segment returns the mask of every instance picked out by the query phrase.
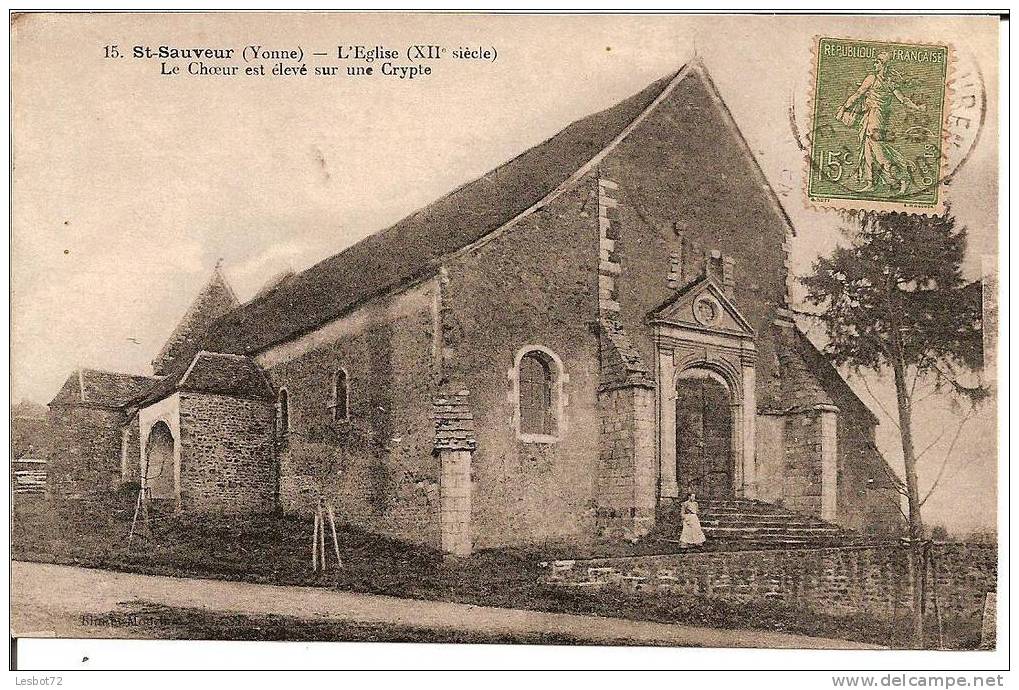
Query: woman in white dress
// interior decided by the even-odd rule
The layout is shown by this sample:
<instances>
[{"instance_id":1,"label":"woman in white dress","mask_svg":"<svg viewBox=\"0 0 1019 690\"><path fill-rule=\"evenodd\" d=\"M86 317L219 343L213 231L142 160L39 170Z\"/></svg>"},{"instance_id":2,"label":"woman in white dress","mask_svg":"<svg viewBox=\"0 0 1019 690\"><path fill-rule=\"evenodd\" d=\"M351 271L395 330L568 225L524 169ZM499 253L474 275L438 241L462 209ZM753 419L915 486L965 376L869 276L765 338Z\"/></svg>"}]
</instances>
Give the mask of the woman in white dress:
<instances>
[{"instance_id":1,"label":"woman in white dress","mask_svg":"<svg viewBox=\"0 0 1019 690\"><path fill-rule=\"evenodd\" d=\"M706 538L700 524L698 515L699 511L699 507L694 493L690 493L686 501L682 502L682 517L683 525L680 540L682 548L698 547L704 545Z\"/></svg>"}]
</instances>

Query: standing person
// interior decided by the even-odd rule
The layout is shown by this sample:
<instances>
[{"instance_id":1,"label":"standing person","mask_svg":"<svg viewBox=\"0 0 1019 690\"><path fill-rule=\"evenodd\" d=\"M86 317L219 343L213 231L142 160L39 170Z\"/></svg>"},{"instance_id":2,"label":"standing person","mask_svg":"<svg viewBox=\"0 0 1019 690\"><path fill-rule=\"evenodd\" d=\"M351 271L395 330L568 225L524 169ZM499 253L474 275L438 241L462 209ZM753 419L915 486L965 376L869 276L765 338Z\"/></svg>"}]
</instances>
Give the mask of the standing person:
<instances>
[{"instance_id":1,"label":"standing person","mask_svg":"<svg viewBox=\"0 0 1019 690\"><path fill-rule=\"evenodd\" d=\"M683 526L680 540L682 548L699 547L705 543L706 539L700 524L698 515L699 509L695 494L691 492L688 496L687 500L682 503L682 516Z\"/></svg>"}]
</instances>

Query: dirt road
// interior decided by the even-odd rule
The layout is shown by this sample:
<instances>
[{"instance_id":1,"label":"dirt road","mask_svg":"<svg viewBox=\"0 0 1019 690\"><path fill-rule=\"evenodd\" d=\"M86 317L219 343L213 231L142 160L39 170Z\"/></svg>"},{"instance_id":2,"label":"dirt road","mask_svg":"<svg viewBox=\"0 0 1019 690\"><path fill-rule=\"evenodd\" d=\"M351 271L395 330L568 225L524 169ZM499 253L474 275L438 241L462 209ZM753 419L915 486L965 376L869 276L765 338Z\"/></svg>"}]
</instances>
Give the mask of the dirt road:
<instances>
[{"instance_id":1,"label":"dirt road","mask_svg":"<svg viewBox=\"0 0 1019 690\"><path fill-rule=\"evenodd\" d=\"M590 644L627 644L714 647L812 648L851 649L875 648L854 642L764 631L719 629L601 617L475 606L466 604L408 599L344 592L312 587L284 587L251 583L152 576L15 561L12 572L12 633L19 637L152 637L151 620L148 628L132 624L129 604L140 601L168 607L206 610L218 613L287 616L311 622L334 621L439 631L457 631L486 637L525 640L542 635L557 635Z\"/></svg>"}]
</instances>

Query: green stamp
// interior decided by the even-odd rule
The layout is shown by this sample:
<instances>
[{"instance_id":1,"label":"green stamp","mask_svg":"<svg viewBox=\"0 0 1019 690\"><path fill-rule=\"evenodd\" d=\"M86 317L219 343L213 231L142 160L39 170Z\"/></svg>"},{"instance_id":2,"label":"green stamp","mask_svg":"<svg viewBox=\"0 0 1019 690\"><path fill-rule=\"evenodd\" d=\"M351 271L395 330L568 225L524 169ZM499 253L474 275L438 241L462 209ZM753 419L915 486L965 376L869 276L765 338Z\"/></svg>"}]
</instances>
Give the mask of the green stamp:
<instances>
[{"instance_id":1,"label":"green stamp","mask_svg":"<svg viewBox=\"0 0 1019 690\"><path fill-rule=\"evenodd\" d=\"M816 40L815 73L807 196L813 204L835 208L893 210L923 209L940 212L944 206L941 191L949 53L948 46L913 43L879 42L823 37Z\"/></svg>"}]
</instances>

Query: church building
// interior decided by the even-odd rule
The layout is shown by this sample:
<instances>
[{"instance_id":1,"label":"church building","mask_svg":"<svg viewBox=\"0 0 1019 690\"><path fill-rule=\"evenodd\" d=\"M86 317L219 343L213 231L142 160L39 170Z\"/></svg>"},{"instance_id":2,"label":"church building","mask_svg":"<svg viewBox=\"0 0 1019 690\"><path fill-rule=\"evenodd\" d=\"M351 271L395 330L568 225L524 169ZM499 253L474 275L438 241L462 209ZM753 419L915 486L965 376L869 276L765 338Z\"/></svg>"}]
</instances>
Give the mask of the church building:
<instances>
[{"instance_id":1,"label":"church building","mask_svg":"<svg viewBox=\"0 0 1019 690\"><path fill-rule=\"evenodd\" d=\"M874 447L875 417L797 326L789 309L789 242L796 232L702 64L694 62L603 112L581 119L546 141L391 226L302 272L277 279L250 301L240 304L218 267L155 359L151 377L86 370L75 372L50 404L56 440L50 473L50 493L80 498L133 481L170 511L311 512L324 497L346 523L457 555L488 547L640 539L672 505L694 492L702 502L760 501L863 533L894 531L899 521L894 476Z\"/></svg>"}]
</instances>

